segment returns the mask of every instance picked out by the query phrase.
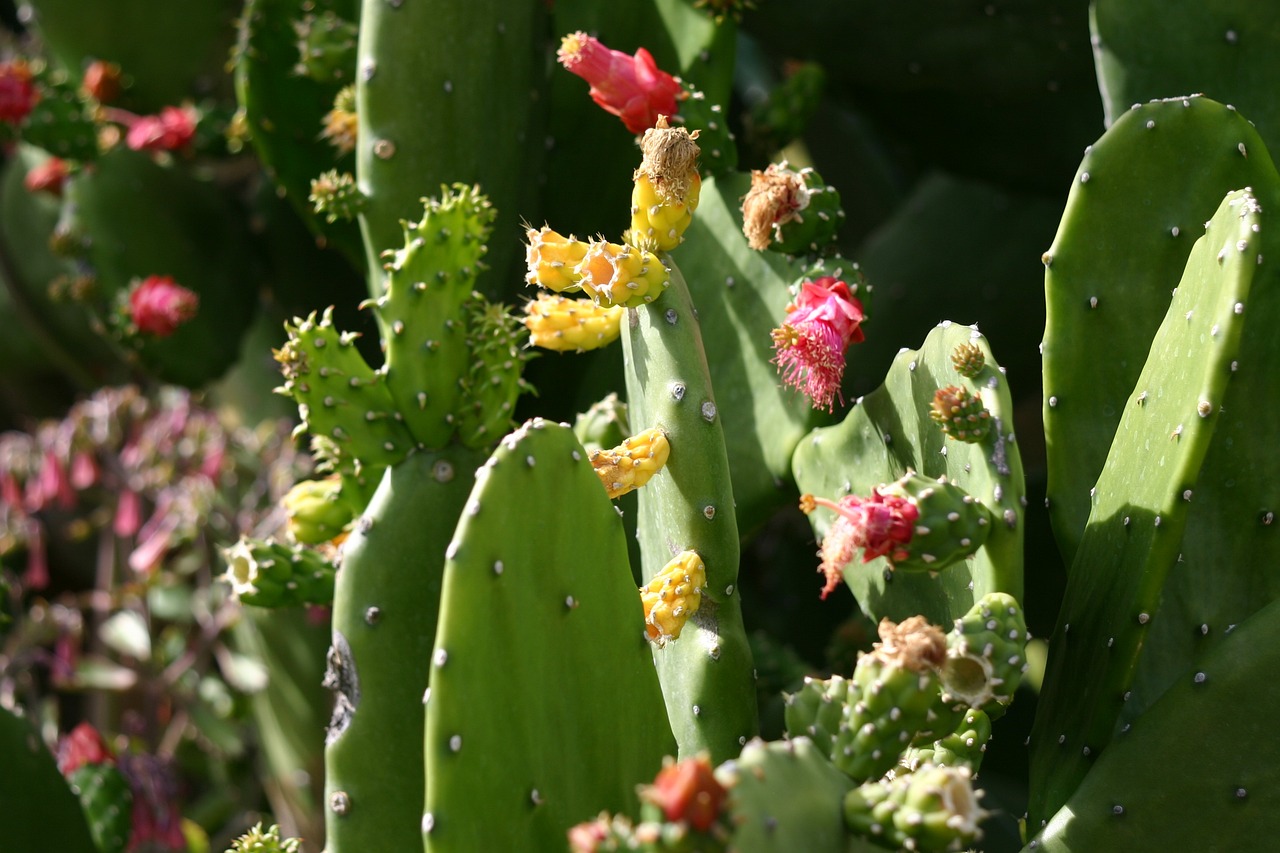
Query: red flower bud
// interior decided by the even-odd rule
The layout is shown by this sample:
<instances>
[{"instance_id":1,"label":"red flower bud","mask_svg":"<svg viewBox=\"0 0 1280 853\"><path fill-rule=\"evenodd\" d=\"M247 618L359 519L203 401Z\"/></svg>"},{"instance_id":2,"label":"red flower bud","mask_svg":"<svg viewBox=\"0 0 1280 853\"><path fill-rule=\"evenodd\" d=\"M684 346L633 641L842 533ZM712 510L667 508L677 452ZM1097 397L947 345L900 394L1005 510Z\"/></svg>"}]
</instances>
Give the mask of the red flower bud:
<instances>
[{"instance_id":1,"label":"red flower bud","mask_svg":"<svg viewBox=\"0 0 1280 853\"><path fill-rule=\"evenodd\" d=\"M57 750L57 767L64 777L68 777L83 765L115 764L114 756L99 732L90 723L84 722L60 739Z\"/></svg>"},{"instance_id":2,"label":"red flower bud","mask_svg":"<svg viewBox=\"0 0 1280 853\"><path fill-rule=\"evenodd\" d=\"M47 192L60 198L66 180L69 174L69 165L59 157L50 157L28 171L24 179L24 186L30 193Z\"/></svg>"},{"instance_id":3,"label":"red flower bud","mask_svg":"<svg viewBox=\"0 0 1280 853\"><path fill-rule=\"evenodd\" d=\"M199 300L197 294L175 283L171 277L152 275L136 285L129 295L129 308L131 320L139 333L159 337L171 336L178 326L196 316Z\"/></svg>"},{"instance_id":4,"label":"red flower bud","mask_svg":"<svg viewBox=\"0 0 1280 853\"><path fill-rule=\"evenodd\" d=\"M659 772L653 785L644 789L641 797L662 809L667 820L672 822L683 821L698 831L707 832L719 818L727 791L715 778L712 766L704 756L668 764Z\"/></svg>"},{"instance_id":5,"label":"red flower bud","mask_svg":"<svg viewBox=\"0 0 1280 853\"><path fill-rule=\"evenodd\" d=\"M34 86L30 69L25 61L18 59L0 63L0 121L15 125L20 124L32 110L39 99L39 93Z\"/></svg>"},{"instance_id":6,"label":"red flower bud","mask_svg":"<svg viewBox=\"0 0 1280 853\"><path fill-rule=\"evenodd\" d=\"M84 93L101 103L110 103L120 94L122 73L119 64L99 60L95 60L88 65L83 76L81 86Z\"/></svg>"},{"instance_id":7,"label":"red flower bud","mask_svg":"<svg viewBox=\"0 0 1280 853\"><path fill-rule=\"evenodd\" d=\"M633 56L608 48L597 39L582 32L576 32L564 37L558 55L559 62L568 70L591 84L590 95L596 103L608 112L619 117L630 132L639 134L655 126L659 115L675 116L677 99L684 98L684 90L675 78L658 68L651 54L645 48L639 48Z\"/></svg>"}]
</instances>

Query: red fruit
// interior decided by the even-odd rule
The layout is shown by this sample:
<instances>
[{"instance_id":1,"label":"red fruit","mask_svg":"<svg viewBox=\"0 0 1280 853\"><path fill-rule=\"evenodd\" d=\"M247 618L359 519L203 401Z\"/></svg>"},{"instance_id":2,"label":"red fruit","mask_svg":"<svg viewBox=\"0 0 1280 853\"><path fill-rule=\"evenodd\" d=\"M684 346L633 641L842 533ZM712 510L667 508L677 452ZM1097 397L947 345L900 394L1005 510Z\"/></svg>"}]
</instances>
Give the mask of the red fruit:
<instances>
[{"instance_id":1,"label":"red fruit","mask_svg":"<svg viewBox=\"0 0 1280 853\"><path fill-rule=\"evenodd\" d=\"M163 108L158 115L137 117L129 127L126 136L126 145L133 150L144 151L174 151L184 148L190 144L195 134L195 119L193 113L187 109L169 106Z\"/></svg>"},{"instance_id":2,"label":"red fruit","mask_svg":"<svg viewBox=\"0 0 1280 853\"><path fill-rule=\"evenodd\" d=\"M642 795L648 801L661 808L667 820L674 822L685 822L698 831L706 832L715 824L720 815L727 791L715 778L712 766L704 756L694 758L666 765L658 774L653 785L646 788Z\"/></svg>"}]
</instances>

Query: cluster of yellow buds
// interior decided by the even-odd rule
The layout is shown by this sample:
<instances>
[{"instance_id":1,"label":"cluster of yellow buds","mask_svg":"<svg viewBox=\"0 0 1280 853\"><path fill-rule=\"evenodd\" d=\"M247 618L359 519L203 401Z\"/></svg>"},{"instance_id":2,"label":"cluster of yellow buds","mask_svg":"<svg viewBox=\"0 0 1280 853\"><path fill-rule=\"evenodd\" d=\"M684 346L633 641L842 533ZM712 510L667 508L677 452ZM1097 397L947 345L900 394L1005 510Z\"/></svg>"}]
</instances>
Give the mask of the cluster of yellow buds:
<instances>
[{"instance_id":1,"label":"cluster of yellow buds","mask_svg":"<svg viewBox=\"0 0 1280 853\"><path fill-rule=\"evenodd\" d=\"M626 494L644 485L666 464L670 451L670 447L665 433L659 428L655 427L625 439L619 446L608 450L598 450L591 454L590 460L602 482L610 499Z\"/></svg>"},{"instance_id":2,"label":"cluster of yellow buds","mask_svg":"<svg viewBox=\"0 0 1280 853\"><path fill-rule=\"evenodd\" d=\"M687 621L700 608L702 592L706 585L705 565L699 554L691 549L677 555L645 586L640 589L644 611L647 635L651 641L660 646L671 640L677 639Z\"/></svg>"},{"instance_id":3,"label":"cluster of yellow buds","mask_svg":"<svg viewBox=\"0 0 1280 853\"><path fill-rule=\"evenodd\" d=\"M524 324L530 332L530 340L533 345L556 351L586 351L606 346L620 336L623 311L622 306L604 307L586 299L575 299L553 294L540 294L537 298L526 306Z\"/></svg>"}]
</instances>

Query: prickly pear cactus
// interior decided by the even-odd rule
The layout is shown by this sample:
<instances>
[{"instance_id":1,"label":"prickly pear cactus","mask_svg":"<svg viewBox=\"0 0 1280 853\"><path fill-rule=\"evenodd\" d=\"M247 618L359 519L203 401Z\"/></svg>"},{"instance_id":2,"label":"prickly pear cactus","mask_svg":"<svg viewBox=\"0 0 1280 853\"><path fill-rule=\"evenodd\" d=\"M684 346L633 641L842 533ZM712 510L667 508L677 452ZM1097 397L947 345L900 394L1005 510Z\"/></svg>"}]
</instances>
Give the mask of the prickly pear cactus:
<instances>
[{"instance_id":1,"label":"prickly pear cactus","mask_svg":"<svg viewBox=\"0 0 1280 853\"><path fill-rule=\"evenodd\" d=\"M1029 826L1036 830L1067 801L1102 750L1110 743L1141 653L1148 642L1152 618L1157 616L1165 581L1178 558L1189 513L1197 503L1198 479L1239 365L1251 292L1275 291L1265 279L1270 268L1261 262L1270 241L1260 202L1248 190L1229 193L1197 242L1139 379L1130 391L1106 464L1091 497L1092 513L1074 560L1051 649L1031 745L1031 802ZM1264 295L1256 306L1266 317L1274 303Z\"/></svg>"},{"instance_id":2,"label":"prickly pear cactus","mask_svg":"<svg viewBox=\"0 0 1280 853\"><path fill-rule=\"evenodd\" d=\"M930 478L946 477L988 510L992 519L985 543L971 557L933 574L892 573L886 557L863 563L850 563L843 575L858 601L871 615L899 620L922 613L933 624L949 625L988 592L1002 591L1020 599L1022 584L1022 548L1025 490L1008 386L985 338L974 329L946 322L931 331L920 350L903 350L894 361L883 386L859 400L840 425L814 430L797 448L792 462L801 491L833 499L849 494L869 494L873 488L898 479L909 469ZM979 389L992 426L990 435L979 444L951 440L929 415L936 390L951 385ZM958 347L978 346L984 354L984 366L972 377L963 377L951 359ZM832 524L830 513L814 512L810 517L819 538L826 536Z\"/></svg>"},{"instance_id":3,"label":"prickly pear cactus","mask_svg":"<svg viewBox=\"0 0 1280 853\"><path fill-rule=\"evenodd\" d=\"M1047 316L1043 346L1049 508L1059 549L1070 566L1091 510L1090 492L1102 470L1113 436L1194 243L1228 191L1275 180L1275 168L1260 136L1244 115L1208 98L1192 96L1142 104L1119 116L1109 130L1089 148L1073 182L1059 230L1044 257Z\"/></svg>"},{"instance_id":4,"label":"prickly pear cactus","mask_svg":"<svg viewBox=\"0 0 1280 853\"><path fill-rule=\"evenodd\" d=\"M665 433L671 449L665 470L641 490L637 536L643 552L642 577L653 578L675 554L695 550L705 563L706 585L699 608L678 639L653 650L681 758L707 750L715 763L732 757L755 732L757 723L751 654L742 620L738 585L739 543L721 413L713 392L699 325L684 277L672 261L670 286L660 301L628 313L623 336L629 412L632 424L651 424Z\"/></svg>"},{"instance_id":5,"label":"prickly pear cactus","mask_svg":"<svg viewBox=\"0 0 1280 853\"><path fill-rule=\"evenodd\" d=\"M853 787L852 781L833 767L822 752L806 736L780 742L749 741L736 759L718 768L717 779L729 789L730 821L734 828L731 846L742 853L763 853L804 850L819 853L846 851L847 837L842 811L843 796Z\"/></svg>"},{"instance_id":6,"label":"prickly pear cactus","mask_svg":"<svg viewBox=\"0 0 1280 853\"><path fill-rule=\"evenodd\" d=\"M98 853L79 802L59 772L53 756L41 741L37 732L28 720L5 708L0 708L0 756L6 771L0 775L0 799L9 804L21 803L24 807L0 809L0 837L5 838L5 849L18 853L40 853L54 849L71 853Z\"/></svg>"},{"instance_id":7,"label":"prickly pear cactus","mask_svg":"<svg viewBox=\"0 0 1280 853\"><path fill-rule=\"evenodd\" d=\"M631 578L621 522L587 460L587 454L568 427L534 419L507 437L481 469L448 549L439 628L431 657L431 690L426 702L426 801L420 824L426 851L559 849L570 826L602 810L635 811L635 781L653 777L674 745L647 646L639 597Z\"/></svg>"},{"instance_id":8,"label":"prickly pear cactus","mask_svg":"<svg viewBox=\"0 0 1280 853\"><path fill-rule=\"evenodd\" d=\"M459 515L473 484L472 473L482 460L478 454L455 448L435 453L419 452L387 470L370 504L356 520L353 531L343 547L334 600L333 633L326 684L335 692L334 710L327 734L325 804L327 849L332 853L374 850L410 850L419 847L424 776L422 699L430 677L432 642L451 527L449 523L424 523L424 519L454 519Z\"/></svg>"},{"instance_id":9,"label":"prickly pear cactus","mask_svg":"<svg viewBox=\"0 0 1280 853\"><path fill-rule=\"evenodd\" d=\"M1238 625L1231 626L1219 644L1176 682L1141 718L1122 731L1090 768L1089 774L1063 807L1025 848L1030 853L1058 853L1086 849L1236 850L1256 846L1258 829L1270 826L1280 802L1280 767L1275 762L1254 760L1259 743L1267 743L1280 693L1274 674L1280 663L1280 603L1273 602ZM1206 817L1190 822L1171 817L1189 810ZM1168 766L1193 768L1193 772L1169 774Z\"/></svg>"},{"instance_id":10,"label":"prickly pear cactus","mask_svg":"<svg viewBox=\"0 0 1280 853\"><path fill-rule=\"evenodd\" d=\"M1028 666L1025 649L1029 637L1023 612L1018 602L1007 593L995 592L983 596L963 617L959 618L947 636L947 659L941 671L945 699L950 699L986 712L994 718L1000 717L1010 702Z\"/></svg>"},{"instance_id":11,"label":"prickly pear cactus","mask_svg":"<svg viewBox=\"0 0 1280 853\"><path fill-rule=\"evenodd\" d=\"M972 772L967 765L951 766L924 765L910 773L889 780L869 782L849 793L844 803L846 821L852 829L891 849L902 849L929 852L966 849L982 835L980 825L987 813L979 804L981 793L973 788Z\"/></svg>"}]
</instances>

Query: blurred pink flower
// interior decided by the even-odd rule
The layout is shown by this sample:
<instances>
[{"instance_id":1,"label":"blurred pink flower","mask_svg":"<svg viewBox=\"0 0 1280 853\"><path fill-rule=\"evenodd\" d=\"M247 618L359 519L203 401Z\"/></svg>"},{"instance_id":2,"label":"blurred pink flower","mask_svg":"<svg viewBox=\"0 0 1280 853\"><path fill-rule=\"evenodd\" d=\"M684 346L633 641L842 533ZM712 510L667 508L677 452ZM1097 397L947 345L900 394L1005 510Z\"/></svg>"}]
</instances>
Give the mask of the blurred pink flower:
<instances>
[{"instance_id":1,"label":"blurred pink flower","mask_svg":"<svg viewBox=\"0 0 1280 853\"><path fill-rule=\"evenodd\" d=\"M46 192L61 197L64 184L70 172L67 162L57 157L50 157L28 171L24 179L24 187L31 193Z\"/></svg>"},{"instance_id":2,"label":"blurred pink flower","mask_svg":"<svg viewBox=\"0 0 1280 853\"><path fill-rule=\"evenodd\" d=\"M882 494L878 488L873 488L871 496L847 495L837 502L808 495L801 497L801 508L808 513L818 505L833 510L838 514L823 540L819 553L822 560L819 570L827 577L821 596L824 600L841 582L845 569L860 548L863 552L862 562L866 563L877 557L886 556L893 560L897 552L896 546L906 544L911 540L919 513L918 508L908 500L899 496Z\"/></svg>"},{"instance_id":3,"label":"blurred pink flower","mask_svg":"<svg viewBox=\"0 0 1280 853\"><path fill-rule=\"evenodd\" d=\"M199 298L194 292L176 283L172 277L153 275L138 283L129 294L129 308L131 320L139 333L164 338L173 334L178 326L194 318L199 304Z\"/></svg>"},{"instance_id":4,"label":"blurred pink flower","mask_svg":"<svg viewBox=\"0 0 1280 853\"><path fill-rule=\"evenodd\" d=\"M25 119L39 100L39 93L33 83L30 68L26 62L20 59L0 63L0 122L18 125Z\"/></svg>"},{"instance_id":5,"label":"blurred pink flower","mask_svg":"<svg viewBox=\"0 0 1280 853\"><path fill-rule=\"evenodd\" d=\"M194 140L195 130L195 116L191 110L179 107L165 106L158 115L136 117L129 123L125 141L129 148L139 151L175 151L186 147Z\"/></svg>"}]
</instances>

